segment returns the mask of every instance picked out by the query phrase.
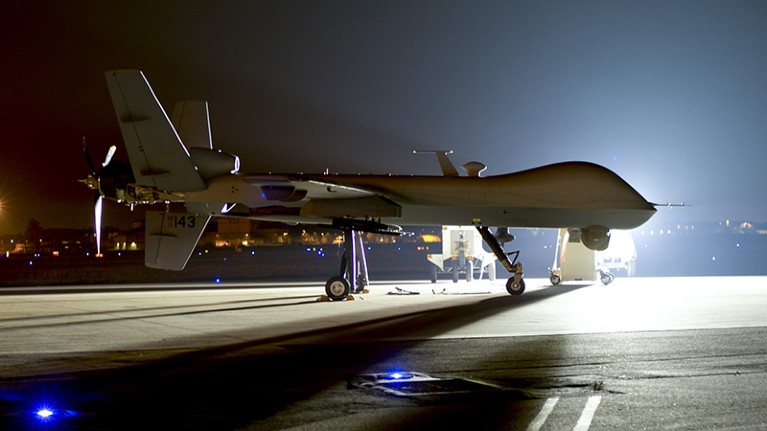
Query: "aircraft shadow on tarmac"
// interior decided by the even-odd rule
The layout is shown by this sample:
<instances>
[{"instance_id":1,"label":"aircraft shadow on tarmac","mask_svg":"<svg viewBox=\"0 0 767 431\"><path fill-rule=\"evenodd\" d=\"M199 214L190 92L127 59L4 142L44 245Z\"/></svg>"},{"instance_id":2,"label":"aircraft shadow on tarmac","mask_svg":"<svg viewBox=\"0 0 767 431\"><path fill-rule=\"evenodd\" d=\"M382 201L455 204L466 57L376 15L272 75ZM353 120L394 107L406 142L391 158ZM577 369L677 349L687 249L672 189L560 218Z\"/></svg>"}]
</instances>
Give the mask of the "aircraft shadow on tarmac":
<instances>
[{"instance_id":1,"label":"aircraft shadow on tarmac","mask_svg":"<svg viewBox=\"0 0 767 431\"><path fill-rule=\"evenodd\" d=\"M476 303L401 314L364 321L351 327L343 325L328 329L296 331L287 335L177 353L163 359L135 362L125 367L70 375L46 376L38 381L22 379L28 398L39 392L64 394L80 414L71 420L70 429L90 428L107 429L228 429L254 424L251 429L258 429L258 421L267 419L296 402L307 399L355 375L367 372L380 372L382 364L397 362L397 358L435 336L485 318L578 290L583 286L567 285L530 291L519 297L495 296ZM450 425L463 423L481 428L481 423L491 424L495 420L510 421L517 412L506 405L501 414L495 401L484 400L481 406L472 406L483 411L461 416L459 409L451 408L438 418L418 419ZM326 415L345 415L345 406L327 410ZM406 341L382 341L393 334L403 337L414 336ZM550 342L544 348L555 357L560 347ZM77 361L104 360L102 352L94 358L78 357ZM503 350L515 348L507 340L496 348ZM18 420L13 416L0 414L0 422ZM477 360L494 361L485 351ZM115 362L127 352L113 352ZM234 335L247 338L247 329ZM1 382L2 386L15 385L12 381ZM508 397L500 397L497 402L509 402Z\"/></svg>"},{"instance_id":2,"label":"aircraft shadow on tarmac","mask_svg":"<svg viewBox=\"0 0 767 431\"><path fill-rule=\"evenodd\" d=\"M103 323L151 318L169 317L220 312L263 309L268 308L278 308L306 304L316 303L316 295L297 296L278 298L243 300L202 304L138 308L105 310L101 314L114 314L130 312L132 316L92 319L93 312L69 313L59 315L51 314L43 316L15 317L4 319L0 317L0 324L4 321L48 321L53 319L66 317L68 322L30 324L26 326L14 326L14 330L45 327L86 325L97 323ZM228 304L241 304L267 301L272 302L282 300L291 301L277 304L239 306L235 307L231 306L223 307ZM168 310L192 309L203 308L202 310L179 311L172 312ZM82 321L72 321L72 318L83 317ZM214 305L218 308L205 308ZM136 315L143 312L148 314Z\"/></svg>"}]
</instances>

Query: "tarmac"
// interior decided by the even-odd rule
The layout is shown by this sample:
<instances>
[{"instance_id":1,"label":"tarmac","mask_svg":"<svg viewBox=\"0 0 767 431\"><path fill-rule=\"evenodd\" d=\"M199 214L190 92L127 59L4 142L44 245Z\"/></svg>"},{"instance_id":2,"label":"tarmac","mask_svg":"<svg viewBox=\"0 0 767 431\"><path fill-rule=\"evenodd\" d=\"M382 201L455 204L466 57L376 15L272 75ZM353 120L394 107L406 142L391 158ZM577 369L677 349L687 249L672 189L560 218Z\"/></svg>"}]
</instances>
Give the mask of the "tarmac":
<instances>
[{"instance_id":1,"label":"tarmac","mask_svg":"<svg viewBox=\"0 0 767 431\"><path fill-rule=\"evenodd\" d=\"M70 286L1 289L0 301L0 429L80 429L87 430L157 429L202 430L321 429L407 429L427 427L528 430L685 429L767 429L767 277L673 277L665 278L619 278L608 286L573 283L550 287L545 279L528 279L524 296L508 296L502 281L372 283L368 293L340 302L321 302L324 283L272 283ZM44 405L50 414L37 414Z\"/></svg>"}]
</instances>

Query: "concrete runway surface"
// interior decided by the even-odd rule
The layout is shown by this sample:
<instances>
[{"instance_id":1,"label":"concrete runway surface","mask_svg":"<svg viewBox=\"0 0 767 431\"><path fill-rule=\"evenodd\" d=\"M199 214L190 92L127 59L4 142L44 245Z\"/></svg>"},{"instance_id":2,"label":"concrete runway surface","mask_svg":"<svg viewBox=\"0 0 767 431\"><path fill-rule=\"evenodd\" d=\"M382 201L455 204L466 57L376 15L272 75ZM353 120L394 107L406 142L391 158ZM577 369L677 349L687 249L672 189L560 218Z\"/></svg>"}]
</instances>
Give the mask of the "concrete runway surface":
<instances>
[{"instance_id":1,"label":"concrete runway surface","mask_svg":"<svg viewBox=\"0 0 767 431\"><path fill-rule=\"evenodd\" d=\"M368 294L356 296L354 301L318 302L324 284L158 285L21 288L0 289L0 429L127 430L271 430L276 429L359 430L459 428L528 430L703 429L767 429L767 277L619 278L609 286L566 283L554 288L541 279L528 279L524 296L508 296L501 282L373 283Z\"/></svg>"}]
</instances>

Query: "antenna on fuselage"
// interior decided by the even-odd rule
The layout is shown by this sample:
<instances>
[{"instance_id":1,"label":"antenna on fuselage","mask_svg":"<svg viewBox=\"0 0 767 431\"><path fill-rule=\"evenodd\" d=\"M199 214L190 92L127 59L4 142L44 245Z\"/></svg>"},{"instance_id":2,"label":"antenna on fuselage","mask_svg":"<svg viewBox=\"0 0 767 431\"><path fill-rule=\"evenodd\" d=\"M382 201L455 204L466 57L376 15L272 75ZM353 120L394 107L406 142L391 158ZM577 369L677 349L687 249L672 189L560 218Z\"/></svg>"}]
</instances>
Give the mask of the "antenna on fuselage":
<instances>
[{"instance_id":1,"label":"antenna on fuselage","mask_svg":"<svg viewBox=\"0 0 767 431\"><path fill-rule=\"evenodd\" d=\"M480 162L474 161L470 161L462 166L467 173L468 177L481 177L483 172L487 169L486 165Z\"/></svg>"},{"instance_id":2,"label":"antenna on fuselage","mask_svg":"<svg viewBox=\"0 0 767 431\"><path fill-rule=\"evenodd\" d=\"M458 172L450 160L448 155L454 152L451 150L413 150L413 154L435 154L438 160L444 176L459 176Z\"/></svg>"}]
</instances>

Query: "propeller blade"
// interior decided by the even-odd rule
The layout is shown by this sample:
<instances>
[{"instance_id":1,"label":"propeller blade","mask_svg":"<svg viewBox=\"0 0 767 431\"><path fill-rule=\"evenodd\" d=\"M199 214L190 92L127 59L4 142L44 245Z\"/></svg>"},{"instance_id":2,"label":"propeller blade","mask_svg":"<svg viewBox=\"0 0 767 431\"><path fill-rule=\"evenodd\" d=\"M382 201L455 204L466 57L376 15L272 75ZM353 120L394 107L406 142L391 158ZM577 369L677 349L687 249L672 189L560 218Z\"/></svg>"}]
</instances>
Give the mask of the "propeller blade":
<instances>
[{"instance_id":1,"label":"propeller blade","mask_svg":"<svg viewBox=\"0 0 767 431\"><path fill-rule=\"evenodd\" d=\"M97 247L97 257L101 257L101 231L102 217L103 201L103 197L99 194L96 199L94 210L94 224L96 237Z\"/></svg>"},{"instance_id":2,"label":"propeller blade","mask_svg":"<svg viewBox=\"0 0 767 431\"><path fill-rule=\"evenodd\" d=\"M86 159L86 161L92 173L95 174L96 172L95 166L93 162L92 158L88 150L87 145L85 138L84 136L83 138L83 152Z\"/></svg>"},{"instance_id":3,"label":"propeller blade","mask_svg":"<svg viewBox=\"0 0 767 431\"><path fill-rule=\"evenodd\" d=\"M109 149L105 158L105 160L102 164L102 167L106 167L110 162L112 158L116 151L117 147L113 144Z\"/></svg>"}]
</instances>

